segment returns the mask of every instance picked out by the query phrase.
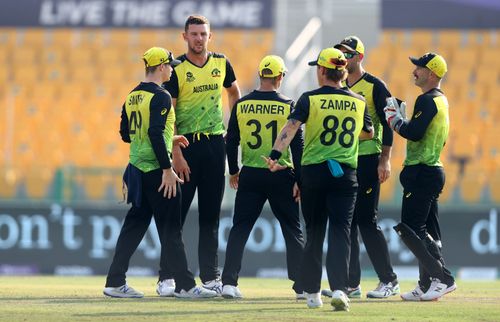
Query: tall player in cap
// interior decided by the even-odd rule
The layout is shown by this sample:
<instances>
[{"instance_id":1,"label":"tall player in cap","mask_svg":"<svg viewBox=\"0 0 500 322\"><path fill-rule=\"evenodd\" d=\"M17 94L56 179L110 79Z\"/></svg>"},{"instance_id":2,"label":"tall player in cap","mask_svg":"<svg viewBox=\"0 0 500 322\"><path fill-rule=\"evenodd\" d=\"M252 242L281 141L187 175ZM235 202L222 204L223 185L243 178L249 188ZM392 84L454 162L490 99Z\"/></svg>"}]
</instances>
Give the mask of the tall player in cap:
<instances>
[{"instance_id":1,"label":"tall player in cap","mask_svg":"<svg viewBox=\"0 0 500 322\"><path fill-rule=\"evenodd\" d=\"M224 88L227 93L230 108L240 97L240 92L232 65L224 54L208 52L208 44L212 35L208 19L198 15L192 15L187 18L183 35L187 45L187 53L179 57L182 63L175 67L171 80L165 84L165 88L172 94L174 107L176 111L176 132L187 137L191 144L185 149L173 148L173 161L174 167L180 178L185 181L181 188L183 193L182 206L182 220L184 224L196 191L198 196L199 230L198 253L200 276L204 287L222 292L222 284L219 277L218 262L218 238L220 213L225 183L225 145L223 136L225 129L223 118L222 95ZM157 291L162 296L169 293L174 286L171 277L166 274L158 285ZM167 266L176 258L166 259Z\"/></svg>"},{"instance_id":2,"label":"tall player in cap","mask_svg":"<svg viewBox=\"0 0 500 322\"><path fill-rule=\"evenodd\" d=\"M169 156L175 143L184 147L189 144L184 136L174 136L174 126L175 116L170 95L161 87L162 83L170 79L172 67L180 63L172 58L172 54L163 48L153 47L144 53L143 58L145 65L145 79L129 93L122 108L120 128L120 133L123 141L130 144L130 152L129 163L124 175L124 181L128 189L127 202L133 204L125 218L116 246L115 254L107 276L106 283L103 293L108 296L121 298L144 297L143 293L135 290L126 284L126 274L131 256L137 248L149 226L153 214L162 246L162 253L177 260L172 265L173 274L177 284L175 296L185 298L215 297L217 293L196 286L193 275L188 269L186 256L181 234L181 199L179 187L180 180L172 168Z\"/></svg>"},{"instance_id":3,"label":"tall player in cap","mask_svg":"<svg viewBox=\"0 0 500 322\"><path fill-rule=\"evenodd\" d=\"M445 265L441 250L441 242L439 234L438 205L438 197L444 186L445 180L445 175L440 155L448 137L449 129L449 108L447 99L440 87L441 80L447 71L447 65L443 57L434 53L427 53L419 58L410 58L411 62L416 66L413 72L416 86L420 87L423 94L417 97L411 119L407 120L405 114L405 103L400 103L394 98L389 98L385 110L386 118L391 127L400 135L408 140L406 156L400 178L403 189L401 223L394 227L407 247L413 252L419 263L420 278L415 289L401 295L403 300L414 301L425 301L436 300L457 288L453 277Z\"/></svg>"},{"instance_id":4,"label":"tall player in cap","mask_svg":"<svg viewBox=\"0 0 500 322\"><path fill-rule=\"evenodd\" d=\"M364 70L362 63L365 54L364 45L357 36L348 36L334 47L342 51L346 57L348 62L347 66L348 76L344 84L353 91L364 97L374 126L374 137L370 140L360 141L359 146L357 177L359 186L351 230L351 251L349 269L349 280L348 297L361 297L360 283L361 273L359 254L358 226L367 252L379 279L379 284L375 289L367 293L367 298L384 298L400 293L397 277L393 270L386 241L382 231L377 223L378 206L381 183L387 180L391 172L390 158L393 139L393 133L385 119L384 108L386 104L386 99L392 96L383 81ZM327 296L332 293L328 289L321 292Z\"/></svg>"},{"instance_id":5,"label":"tall player in cap","mask_svg":"<svg viewBox=\"0 0 500 322\"><path fill-rule=\"evenodd\" d=\"M359 139L368 139L373 137L373 129L364 98L343 87L341 83L347 75L347 60L340 50L333 48L326 48L321 51L317 59L308 64L315 67L319 88L302 94L297 103L285 126L281 131L267 160L268 165L272 171L280 169L279 160L302 123L305 123L305 140L301 172L301 190L302 210L306 224L307 238L301 268L301 279L307 300L307 305L311 308L323 306L320 294L322 266L323 245L327 224L329 220L328 243L326 266L330 288L333 292L331 303L335 310L349 310L349 300L346 295L348 284L348 270L350 247L350 229L358 185L356 175Z\"/></svg>"},{"instance_id":6,"label":"tall player in cap","mask_svg":"<svg viewBox=\"0 0 500 322\"><path fill-rule=\"evenodd\" d=\"M240 270L245 245L252 229L261 212L266 201L268 201L275 216L279 222L285 239L288 271L289 278L295 282L293 286L297 298L304 298L303 291L298 282L300 263L304 241L300 225L298 204L300 193L298 184L300 175L300 163L303 147L302 130L297 132L291 144L293 164L288 149L280 161L284 169L271 174L261 157L271 150L279 129L283 127L294 105L292 100L278 92L286 72L285 64L280 56L270 55L263 58L259 66L260 87L236 102L230 117L226 139L226 147L230 176L230 186L237 190L232 227L228 239L224 269L222 276L223 287L222 296L226 298L238 298L242 296L237 286L238 276ZM238 146L241 146L243 166L240 170L238 163Z\"/></svg>"}]
</instances>

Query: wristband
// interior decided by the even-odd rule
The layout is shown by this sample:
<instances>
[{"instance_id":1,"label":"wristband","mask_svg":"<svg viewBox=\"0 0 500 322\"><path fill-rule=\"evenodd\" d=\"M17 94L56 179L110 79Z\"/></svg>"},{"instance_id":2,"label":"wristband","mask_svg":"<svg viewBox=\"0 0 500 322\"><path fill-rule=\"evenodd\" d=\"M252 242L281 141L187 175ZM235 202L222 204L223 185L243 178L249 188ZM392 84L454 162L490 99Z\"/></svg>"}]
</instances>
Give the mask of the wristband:
<instances>
[{"instance_id":1,"label":"wristband","mask_svg":"<svg viewBox=\"0 0 500 322\"><path fill-rule=\"evenodd\" d=\"M279 160L279 159L282 155L283 154L279 151L273 149L270 154L269 157L272 160Z\"/></svg>"}]
</instances>

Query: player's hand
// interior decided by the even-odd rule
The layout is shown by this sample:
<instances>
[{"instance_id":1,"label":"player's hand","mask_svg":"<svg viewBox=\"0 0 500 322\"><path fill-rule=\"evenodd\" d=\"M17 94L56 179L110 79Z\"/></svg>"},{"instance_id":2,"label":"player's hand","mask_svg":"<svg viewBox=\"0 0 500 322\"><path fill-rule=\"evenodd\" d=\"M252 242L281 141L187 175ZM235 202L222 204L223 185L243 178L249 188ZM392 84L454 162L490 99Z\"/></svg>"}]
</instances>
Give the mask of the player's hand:
<instances>
[{"instance_id":1,"label":"player's hand","mask_svg":"<svg viewBox=\"0 0 500 322\"><path fill-rule=\"evenodd\" d=\"M387 105L384 109L385 116L388 124L392 129L398 132L401 126L405 119L401 112L401 108L396 98L394 97L391 97L387 98ZM404 104L404 113L406 109L406 104Z\"/></svg>"},{"instance_id":2,"label":"player's hand","mask_svg":"<svg viewBox=\"0 0 500 322\"><path fill-rule=\"evenodd\" d=\"M163 169L162 176L162 181L160 186L158 190L160 193L163 189L163 197L165 197L169 199L176 197L177 182L182 183L183 183L183 179L182 181L176 174L171 167L171 168L167 169Z\"/></svg>"},{"instance_id":3,"label":"player's hand","mask_svg":"<svg viewBox=\"0 0 500 322\"><path fill-rule=\"evenodd\" d=\"M286 169L289 167L282 165L281 166L278 162L278 160L273 160L268 157L264 156L261 156L262 158L266 163L268 167L271 172L274 172Z\"/></svg>"},{"instance_id":4,"label":"player's hand","mask_svg":"<svg viewBox=\"0 0 500 322\"><path fill-rule=\"evenodd\" d=\"M381 156L379 160L379 161L377 169L379 181L381 183L383 183L390 177L391 173L391 166L389 158L384 156Z\"/></svg>"},{"instance_id":5,"label":"player's hand","mask_svg":"<svg viewBox=\"0 0 500 322\"><path fill-rule=\"evenodd\" d=\"M182 135L174 135L173 138L173 146L179 146L182 148L186 148L188 145L189 147L189 142L187 138Z\"/></svg>"},{"instance_id":6,"label":"player's hand","mask_svg":"<svg viewBox=\"0 0 500 322\"><path fill-rule=\"evenodd\" d=\"M190 168L187 162L183 156L182 152L179 145L175 145L177 146L173 146L173 156L172 165L180 179L186 182L190 182Z\"/></svg>"},{"instance_id":7,"label":"player's hand","mask_svg":"<svg viewBox=\"0 0 500 322\"><path fill-rule=\"evenodd\" d=\"M230 187L236 190L238 189L239 177L240 172L237 173L233 175L230 175L229 181Z\"/></svg>"},{"instance_id":8,"label":"player's hand","mask_svg":"<svg viewBox=\"0 0 500 322\"><path fill-rule=\"evenodd\" d=\"M301 198L300 189L297 183L295 181L293 188L293 197L296 203L300 202Z\"/></svg>"}]
</instances>

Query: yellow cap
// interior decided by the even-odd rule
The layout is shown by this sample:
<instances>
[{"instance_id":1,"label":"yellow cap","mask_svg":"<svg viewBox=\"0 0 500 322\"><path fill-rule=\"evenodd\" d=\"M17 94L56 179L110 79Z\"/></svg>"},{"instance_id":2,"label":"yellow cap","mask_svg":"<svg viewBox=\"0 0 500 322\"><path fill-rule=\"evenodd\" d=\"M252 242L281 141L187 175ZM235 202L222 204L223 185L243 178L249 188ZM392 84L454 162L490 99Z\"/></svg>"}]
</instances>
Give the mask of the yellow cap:
<instances>
[{"instance_id":1,"label":"yellow cap","mask_svg":"<svg viewBox=\"0 0 500 322\"><path fill-rule=\"evenodd\" d=\"M345 38L339 43L333 47L339 49L340 47L344 47L346 49L350 52L356 52L360 54L364 54L365 48L364 50L364 45L360 39L356 36L349 36Z\"/></svg>"},{"instance_id":2,"label":"yellow cap","mask_svg":"<svg viewBox=\"0 0 500 322\"><path fill-rule=\"evenodd\" d=\"M259 65L259 75L262 77L271 78L276 77L287 72L287 69L284 62L282 58L276 55L269 55L264 57L261 61ZM265 70L269 70L264 73L262 72Z\"/></svg>"},{"instance_id":3,"label":"yellow cap","mask_svg":"<svg viewBox=\"0 0 500 322\"><path fill-rule=\"evenodd\" d=\"M343 53L338 49L332 47L328 47L330 48L323 49L318 56L317 60L307 63L311 66L319 65L330 69L345 70L347 63L347 61Z\"/></svg>"},{"instance_id":4,"label":"yellow cap","mask_svg":"<svg viewBox=\"0 0 500 322\"><path fill-rule=\"evenodd\" d=\"M142 59L146 62L146 67L151 67L156 66L162 64L170 64L172 67L180 64L180 61L173 59L172 53L165 49L160 47L152 47L145 52Z\"/></svg>"},{"instance_id":5,"label":"yellow cap","mask_svg":"<svg viewBox=\"0 0 500 322\"><path fill-rule=\"evenodd\" d=\"M433 52L424 54L421 58L409 57L409 58L414 65L427 68L433 72L439 77L442 78L446 74L447 70L447 64L443 57Z\"/></svg>"}]
</instances>

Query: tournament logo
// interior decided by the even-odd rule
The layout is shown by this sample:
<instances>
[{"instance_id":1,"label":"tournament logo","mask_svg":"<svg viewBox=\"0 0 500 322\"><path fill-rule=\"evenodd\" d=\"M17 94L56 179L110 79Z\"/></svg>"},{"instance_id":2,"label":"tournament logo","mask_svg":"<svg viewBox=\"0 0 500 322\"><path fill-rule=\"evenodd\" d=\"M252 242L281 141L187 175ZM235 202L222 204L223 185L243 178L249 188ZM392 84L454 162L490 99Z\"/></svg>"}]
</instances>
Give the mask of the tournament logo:
<instances>
[{"instance_id":1,"label":"tournament logo","mask_svg":"<svg viewBox=\"0 0 500 322\"><path fill-rule=\"evenodd\" d=\"M187 82L191 82L195 81L195 78L192 73L188 71L187 73L186 71L186 80Z\"/></svg>"},{"instance_id":2,"label":"tournament logo","mask_svg":"<svg viewBox=\"0 0 500 322\"><path fill-rule=\"evenodd\" d=\"M215 68L211 71L212 78L213 77L220 77L221 75L221 71L219 69Z\"/></svg>"}]
</instances>

